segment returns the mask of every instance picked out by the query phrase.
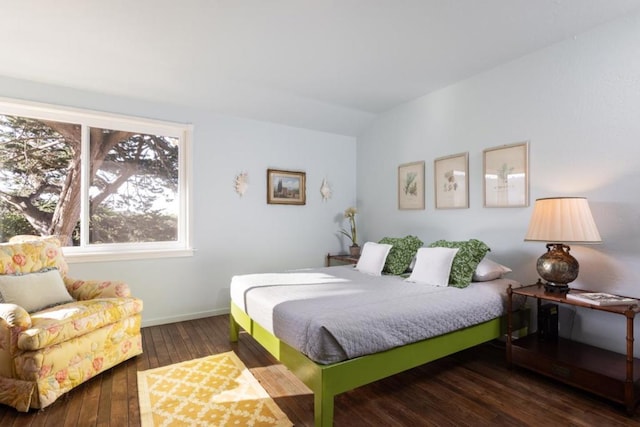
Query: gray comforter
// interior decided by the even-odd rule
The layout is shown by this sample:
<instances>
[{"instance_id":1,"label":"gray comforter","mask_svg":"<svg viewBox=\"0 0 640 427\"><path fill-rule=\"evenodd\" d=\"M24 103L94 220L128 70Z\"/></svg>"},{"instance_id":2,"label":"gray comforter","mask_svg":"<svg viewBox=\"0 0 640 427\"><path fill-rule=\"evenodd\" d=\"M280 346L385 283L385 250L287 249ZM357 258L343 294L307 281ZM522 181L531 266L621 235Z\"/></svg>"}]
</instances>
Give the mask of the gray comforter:
<instances>
[{"instance_id":1,"label":"gray comforter","mask_svg":"<svg viewBox=\"0 0 640 427\"><path fill-rule=\"evenodd\" d=\"M396 276L372 276L358 272L351 266L341 266L277 273L254 274L234 276L230 288L232 301L262 326L284 341L318 363L327 364L382 351L446 333L493 319L505 313L506 289L509 284L520 286L516 281L504 279L472 284L464 289L423 285L407 282Z\"/></svg>"}]
</instances>

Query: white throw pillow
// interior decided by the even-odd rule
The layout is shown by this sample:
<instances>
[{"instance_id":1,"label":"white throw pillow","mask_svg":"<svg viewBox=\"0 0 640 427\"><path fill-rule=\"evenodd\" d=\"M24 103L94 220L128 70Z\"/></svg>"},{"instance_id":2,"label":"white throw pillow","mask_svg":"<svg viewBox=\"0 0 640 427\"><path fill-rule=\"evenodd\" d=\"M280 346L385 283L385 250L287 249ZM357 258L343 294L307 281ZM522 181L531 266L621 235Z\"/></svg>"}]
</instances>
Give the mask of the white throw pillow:
<instances>
[{"instance_id":1,"label":"white throw pillow","mask_svg":"<svg viewBox=\"0 0 640 427\"><path fill-rule=\"evenodd\" d=\"M0 275L0 298L3 302L15 304L22 307L28 312L33 312L47 307L72 301L73 299L66 288L58 270L53 269L45 272L39 272L20 275Z\"/></svg>"},{"instance_id":2,"label":"white throw pillow","mask_svg":"<svg viewBox=\"0 0 640 427\"><path fill-rule=\"evenodd\" d=\"M453 260L459 248L452 248L434 247L432 248L420 248L417 252L415 265L410 276L406 281L430 285L447 287L449 283L449 277Z\"/></svg>"},{"instance_id":3,"label":"white throw pillow","mask_svg":"<svg viewBox=\"0 0 640 427\"><path fill-rule=\"evenodd\" d=\"M504 277L503 275L512 271L511 269L494 261L490 259L485 257L481 261L478 265L473 275L473 282L480 282L493 280Z\"/></svg>"},{"instance_id":4,"label":"white throw pillow","mask_svg":"<svg viewBox=\"0 0 640 427\"><path fill-rule=\"evenodd\" d=\"M355 269L363 273L380 276L389 252L393 245L385 244L381 244L373 242L366 242L363 247L362 252Z\"/></svg>"}]
</instances>

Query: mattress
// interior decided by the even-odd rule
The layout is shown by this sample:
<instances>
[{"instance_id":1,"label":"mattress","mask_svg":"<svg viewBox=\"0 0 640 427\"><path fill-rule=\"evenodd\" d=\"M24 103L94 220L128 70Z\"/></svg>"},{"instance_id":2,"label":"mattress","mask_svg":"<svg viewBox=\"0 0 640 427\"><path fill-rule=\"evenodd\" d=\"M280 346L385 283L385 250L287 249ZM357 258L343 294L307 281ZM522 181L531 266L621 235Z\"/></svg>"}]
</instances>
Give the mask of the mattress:
<instances>
[{"instance_id":1,"label":"mattress","mask_svg":"<svg viewBox=\"0 0 640 427\"><path fill-rule=\"evenodd\" d=\"M350 266L337 266L276 273L253 274L233 276L230 286L231 300L254 320L277 337L318 363L329 364L386 350L485 322L505 314L507 298L506 289L510 284L514 287L521 286L517 281L506 279L472 283L466 288L440 287L407 282L402 277L392 275L374 276L361 273Z\"/></svg>"}]
</instances>

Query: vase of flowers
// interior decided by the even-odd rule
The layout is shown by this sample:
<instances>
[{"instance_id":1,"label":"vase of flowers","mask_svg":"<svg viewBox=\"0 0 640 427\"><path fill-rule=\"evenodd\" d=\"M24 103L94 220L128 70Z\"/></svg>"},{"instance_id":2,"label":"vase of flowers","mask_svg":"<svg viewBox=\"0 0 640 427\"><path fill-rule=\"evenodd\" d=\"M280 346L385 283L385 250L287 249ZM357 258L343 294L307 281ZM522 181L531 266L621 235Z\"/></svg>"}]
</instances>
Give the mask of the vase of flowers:
<instances>
[{"instance_id":1,"label":"vase of flowers","mask_svg":"<svg viewBox=\"0 0 640 427\"><path fill-rule=\"evenodd\" d=\"M355 217L357 213L357 209L354 207L348 207L344 213L344 217L348 219L350 224L350 230L342 228L339 232L351 239L351 244L349 249L352 256L360 256L360 248L357 242L357 233Z\"/></svg>"}]
</instances>

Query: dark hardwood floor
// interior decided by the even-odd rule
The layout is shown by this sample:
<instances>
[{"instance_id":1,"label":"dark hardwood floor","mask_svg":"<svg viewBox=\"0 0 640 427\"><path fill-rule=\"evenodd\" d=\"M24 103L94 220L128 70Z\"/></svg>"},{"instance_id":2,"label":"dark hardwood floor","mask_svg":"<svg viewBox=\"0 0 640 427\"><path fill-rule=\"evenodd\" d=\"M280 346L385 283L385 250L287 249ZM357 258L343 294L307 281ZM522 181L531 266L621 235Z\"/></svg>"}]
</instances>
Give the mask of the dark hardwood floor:
<instances>
[{"instance_id":1,"label":"dark hardwood floor","mask_svg":"<svg viewBox=\"0 0 640 427\"><path fill-rule=\"evenodd\" d=\"M632 417L627 416L623 407L521 369L507 369L504 360L504 350L499 343L489 343L442 359L338 396L335 403L335 426L621 426L640 425L640 410ZM296 426L313 426L313 398L308 389L246 334L242 334L238 345L228 342L228 316L218 316L142 329L144 354L126 362L81 385L44 410L19 413L12 408L0 405L0 426L140 426L136 376L138 371L226 351L234 350Z\"/></svg>"}]
</instances>

